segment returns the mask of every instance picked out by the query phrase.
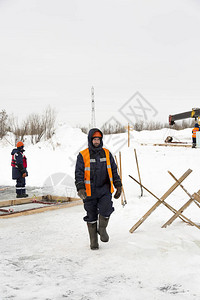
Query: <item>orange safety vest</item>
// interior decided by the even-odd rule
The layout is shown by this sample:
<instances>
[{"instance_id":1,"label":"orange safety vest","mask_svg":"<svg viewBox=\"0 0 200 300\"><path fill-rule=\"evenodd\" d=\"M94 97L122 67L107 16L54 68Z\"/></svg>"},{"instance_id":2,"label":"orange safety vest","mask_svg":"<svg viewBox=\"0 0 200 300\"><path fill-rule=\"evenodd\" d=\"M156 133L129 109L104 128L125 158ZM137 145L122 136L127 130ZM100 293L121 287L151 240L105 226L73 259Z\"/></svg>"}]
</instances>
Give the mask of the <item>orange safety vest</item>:
<instances>
[{"instance_id":1,"label":"orange safety vest","mask_svg":"<svg viewBox=\"0 0 200 300\"><path fill-rule=\"evenodd\" d=\"M87 196L91 196L91 190L90 173L90 157L89 148L86 149L80 152L82 154L84 162L85 167L84 174L84 181L86 189ZM110 161L109 150L105 148L102 149L105 151L106 157L107 169L111 185L111 193L113 193L114 192L113 179L112 171Z\"/></svg>"},{"instance_id":2,"label":"orange safety vest","mask_svg":"<svg viewBox=\"0 0 200 300\"><path fill-rule=\"evenodd\" d=\"M199 128L195 127L192 131L192 138L196 138L196 132L199 131Z\"/></svg>"}]
</instances>

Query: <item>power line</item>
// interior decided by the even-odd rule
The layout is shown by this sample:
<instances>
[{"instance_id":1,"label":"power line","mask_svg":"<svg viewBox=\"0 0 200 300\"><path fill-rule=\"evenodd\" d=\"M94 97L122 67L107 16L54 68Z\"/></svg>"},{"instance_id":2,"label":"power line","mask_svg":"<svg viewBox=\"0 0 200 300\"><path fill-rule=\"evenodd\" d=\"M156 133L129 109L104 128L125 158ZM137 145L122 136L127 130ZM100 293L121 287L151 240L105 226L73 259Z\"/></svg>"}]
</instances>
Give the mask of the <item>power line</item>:
<instances>
[{"instance_id":1,"label":"power line","mask_svg":"<svg viewBox=\"0 0 200 300\"><path fill-rule=\"evenodd\" d=\"M94 128L96 127L95 112L95 108L94 93L94 87L92 87L91 90L91 95L92 105L91 120L91 127Z\"/></svg>"}]
</instances>

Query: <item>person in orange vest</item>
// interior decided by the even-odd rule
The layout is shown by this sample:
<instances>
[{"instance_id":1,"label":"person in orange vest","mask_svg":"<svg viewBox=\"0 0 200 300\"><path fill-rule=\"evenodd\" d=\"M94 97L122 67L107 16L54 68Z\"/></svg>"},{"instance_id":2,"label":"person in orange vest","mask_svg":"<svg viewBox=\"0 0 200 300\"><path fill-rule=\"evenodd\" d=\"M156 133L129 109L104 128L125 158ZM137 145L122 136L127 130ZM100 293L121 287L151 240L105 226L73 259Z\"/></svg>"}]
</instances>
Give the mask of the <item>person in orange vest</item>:
<instances>
[{"instance_id":1,"label":"person in orange vest","mask_svg":"<svg viewBox=\"0 0 200 300\"><path fill-rule=\"evenodd\" d=\"M117 171L117 167L113 157L109 150L103 147L103 134L98 128L94 128L89 131L88 138L88 148L80 152L77 157L75 172L75 183L79 197L84 201L84 208L87 214L83 219L87 224L90 240L90 247L92 250L99 249L98 238L98 233L100 237L101 242L108 242L109 238L106 228L108 224L110 216L114 210L112 199L112 194L116 187L114 198L118 199L121 196L122 186L121 180Z\"/></svg>"},{"instance_id":2,"label":"person in orange vest","mask_svg":"<svg viewBox=\"0 0 200 300\"><path fill-rule=\"evenodd\" d=\"M23 198L28 197L28 194L26 194L26 187L25 189L26 184L25 177L29 176L28 175L27 168L27 161L26 156L22 153L25 151L24 148L24 143L21 141L19 141L16 146L18 148L13 149L11 153L12 157L11 165L12 167L12 179L15 180L16 180L16 197L19 198Z\"/></svg>"},{"instance_id":3,"label":"person in orange vest","mask_svg":"<svg viewBox=\"0 0 200 300\"><path fill-rule=\"evenodd\" d=\"M195 126L192 131L192 148L195 148L196 146L196 132L199 131L199 126L197 122L195 125Z\"/></svg>"}]
</instances>

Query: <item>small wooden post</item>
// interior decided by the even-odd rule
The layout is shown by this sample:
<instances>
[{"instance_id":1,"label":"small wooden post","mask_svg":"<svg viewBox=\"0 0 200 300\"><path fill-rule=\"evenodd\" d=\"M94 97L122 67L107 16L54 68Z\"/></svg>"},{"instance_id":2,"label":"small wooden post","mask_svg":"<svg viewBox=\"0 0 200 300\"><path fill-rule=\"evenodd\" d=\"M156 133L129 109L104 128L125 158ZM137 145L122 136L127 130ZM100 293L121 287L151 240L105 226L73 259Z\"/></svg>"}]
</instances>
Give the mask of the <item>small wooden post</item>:
<instances>
[{"instance_id":1,"label":"small wooden post","mask_svg":"<svg viewBox=\"0 0 200 300\"><path fill-rule=\"evenodd\" d=\"M120 173L121 183L122 181L122 168L121 155L121 151L119 153L119 157L120 169ZM124 205L123 193L121 193L121 204Z\"/></svg>"},{"instance_id":2,"label":"small wooden post","mask_svg":"<svg viewBox=\"0 0 200 300\"><path fill-rule=\"evenodd\" d=\"M130 147L130 126L128 122L128 147Z\"/></svg>"},{"instance_id":3,"label":"small wooden post","mask_svg":"<svg viewBox=\"0 0 200 300\"><path fill-rule=\"evenodd\" d=\"M127 129L128 135L128 147L130 147L130 131L134 130L133 129L133 127L129 125L129 122L127 127L126 125L125 128Z\"/></svg>"},{"instance_id":4,"label":"small wooden post","mask_svg":"<svg viewBox=\"0 0 200 300\"><path fill-rule=\"evenodd\" d=\"M118 160L117 162L117 158L115 155L115 159L117 167L117 168L121 181L122 182L122 173L121 168L122 170L121 163L121 151L120 154L120 168L119 170ZM121 203L124 207L126 205L124 204L128 204L127 203L124 190L123 185L124 184L122 184L122 188ZM123 199L122 197L123 194Z\"/></svg>"},{"instance_id":5,"label":"small wooden post","mask_svg":"<svg viewBox=\"0 0 200 300\"><path fill-rule=\"evenodd\" d=\"M141 183L141 178L140 174L138 161L137 156L136 149L134 149L136 162L138 174L140 184L141 190L141 198L143 195L143 189Z\"/></svg>"}]
</instances>

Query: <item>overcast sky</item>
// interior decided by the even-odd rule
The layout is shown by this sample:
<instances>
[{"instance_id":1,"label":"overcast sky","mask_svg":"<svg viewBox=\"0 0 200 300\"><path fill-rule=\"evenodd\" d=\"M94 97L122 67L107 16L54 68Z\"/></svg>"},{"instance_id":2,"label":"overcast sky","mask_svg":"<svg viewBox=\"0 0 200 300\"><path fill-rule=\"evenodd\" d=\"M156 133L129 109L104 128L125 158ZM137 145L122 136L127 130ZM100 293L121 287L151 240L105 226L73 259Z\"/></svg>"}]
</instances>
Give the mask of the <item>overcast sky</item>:
<instances>
[{"instance_id":1,"label":"overcast sky","mask_svg":"<svg viewBox=\"0 0 200 300\"><path fill-rule=\"evenodd\" d=\"M0 0L0 108L21 118L25 118L32 112L40 113L49 105L57 111L57 119L73 125L80 124L87 126L91 119L91 87L94 86L95 94L96 125L100 126L111 118L115 119L124 124L131 118L134 122L138 117L168 122L168 115L190 110L194 107L200 107L200 1L196 0L68 0Z\"/></svg>"}]
</instances>

